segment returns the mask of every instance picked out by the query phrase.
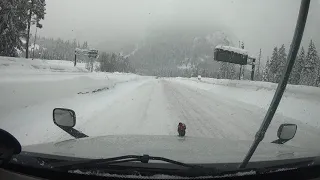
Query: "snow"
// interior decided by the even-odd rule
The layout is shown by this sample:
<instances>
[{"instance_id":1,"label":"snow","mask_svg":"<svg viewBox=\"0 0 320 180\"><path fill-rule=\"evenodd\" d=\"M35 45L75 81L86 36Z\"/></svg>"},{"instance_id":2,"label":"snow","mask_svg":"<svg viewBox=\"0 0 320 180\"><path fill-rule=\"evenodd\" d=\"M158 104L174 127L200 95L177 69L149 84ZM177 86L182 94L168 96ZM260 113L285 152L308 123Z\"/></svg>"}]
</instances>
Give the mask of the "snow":
<instances>
[{"instance_id":1,"label":"snow","mask_svg":"<svg viewBox=\"0 0 320 180\"><path fill-rule=\"evenodd\" d=\"M106 177L125 178L145 179L207 179L218 178L235 177L246 176L255 175L256 173L255 171L251 170L252 171L243 172L239 172L232 174L228 174L217 176L205 176L193 177L177 176L161 174L157 174L152 176L130 175L122 175L106 173L91 171L72 170L67 172L71 173L87 175L90 175ZM286 169L281 169L278 171L283 171L292 170L288 168Z\"/></svg>"},{"instance_id":2,"label":"snow","mask_svg":"<svg viewBox=\"0 0 320 180\"><path fill-rule=\"evenodd\" d=\"M74 67L74 63L72 61L52 60L28 59L22 58L4 57L0 57L0 73L3 79L4 74L5 75L12 75L30 73L42 73L63 72L82 72L80 73L87 72L85 68L85 63L77 63L76 67Z\"/></svg>"},{"instance_id":3,"label":"snow","mask_svg":"<svg viewBox=\"0 0 320 180\"><path fill-rule=\"evenodd\" d=\"M29 51L32 51L33 49L38 50L40 49L40 46L37 44L33 44L29 46Z\"/></svg>"},{"instance_id":4,"label":"snow","mask_svg":"<svg viewBox=\"0 0 320 180\"><path fill-rule=\"evenodd\" d=\"M219 95L227 98L231 98L240 101L253 105L266 109L268 108L271 102L273 96L277 87L277 84L268 82L258 82L252 81L219 79L205 78L200 79L203 83L199 84L196 79L192 79L192 83L188 81L188 84L202 88ZM296 85L288 85L278 108L277 112L288 117L299 120L303 123L308 124L315 127L320 128L319 112L320 106L320 89L316 87Z\"/></svg>"},{"instance_id":5,"label":"snow","mask_svg":"<svg viewBox=\"0 0 320 180\"><path fill-rule=\"evenodd\" d=\"M104 100L100 97L92 98L91 102L92 91L99 89L103 89L112 91L116 86L131 81L135 82L141 77L135 74L117 73L89 73L82 67L75 67L67 61L49 61L1 57L0 60L0 93L0 120L0 127L6 129L11 132L24 144L33 143L46 142L46 133L53 135L56 130L52 123L52 110L56 107L62 107L71 108L76 107L68 104L74 104L79 106L80 110L84 112L97 110L99 105L95 103ZM82 104L84 103L96 108L93 110ZM58 134L49 138L59 137L62 134ZM88 94L82 95L83 92L91 92ZM95 94L103 94L104 91ZM33 65L39 67L34 69ZM81 119L81 115L77 118Z\"/></svg>"},{"instance_id":6,"label":"snow","mask_svg":"<svg viewBox=\"0 0 320 180\"><path fill-rule=\"evenodd\" d=\"M49 61L0 57L0 127L10 132L24 145L66 140L72 138L52 123L52 110L57 107L73 109L77 115L77 122L75 128L90 136L117 135L129 134L138 135L164 135L175 136L178 122L184 122L187 126L187 136L194 137L203 137L238 140L252 140L264 117L277 85L272 83L201 78L200 82L197 78L165 78L145 77L133 74L119 73L88 73L80 62L78 67L73 67L73 62L63 61ZM277 129L281 123L294 123L298 125L298 130L295 138L285 144L289 145L319 149L320 145L320 137L318 121L319 114L320 90L314 87L298 86L289 85L277 112L266 134L264 141L269 142L276 139ZM35 68L31 65L39 67Z\"/></svg>"},{"instance_id":7,"label":"snow","mask_svg":"<svg viewBox=\"0 0 320 180\"><path fill-rule=\"evenodd\" d=\"M248 55L248 51L243 49L229 46L218 45L214 48L223 50L227 51L231 51L239 54L245 55Z\"/></svg>"},{"instance_id":8,"label":"snow","mask_svg":"<svg viewBox=\"0 0 320 180\"><path fill-rule=\"evenodd\" d=\"M71 171L67 171L70 173L80 174L89 175L99 176L106 177L123 178L127 178L142 179L201 179L205 177L184 177L168 175L160 174L155 175L151 176L132 175L122 175L106 173L90 171L73 170ZM211 175L210 177L212 177Z\"/></svg>"}]
</instances>

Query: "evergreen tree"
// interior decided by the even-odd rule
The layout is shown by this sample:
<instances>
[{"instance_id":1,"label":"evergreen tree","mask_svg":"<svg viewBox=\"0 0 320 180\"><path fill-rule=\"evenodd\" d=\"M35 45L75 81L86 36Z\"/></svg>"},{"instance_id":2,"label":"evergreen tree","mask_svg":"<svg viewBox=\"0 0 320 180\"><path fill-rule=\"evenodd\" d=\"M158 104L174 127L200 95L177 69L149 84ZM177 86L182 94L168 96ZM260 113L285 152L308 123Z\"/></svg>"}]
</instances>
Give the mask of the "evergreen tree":
<instances>
[{"instance_id":1,"label":"evergreen tree","mask_svg":"<svg viewBox=\"0 0 320 180\"><path fill-rule=\"evenodd\" d=\"M26 36L25 31L27 27L26 25L27 19L27 11L26 6L27 8L27 3L26 1L18 0L11 0L9 1L5 0L1 0L0 3L0 55L3 56L11 56L13 57L18 55L17 53L17 49L22 50L23 43L22 42L20 38Z\"/></svg>"},{"instance_id":2,"label":"evergreen tree","mask_svg":"<svg viewBox=\"0 0 320 180\"><path fill-rule=\"evenodd\" d=\"M297 84L295 85L299 84L300 80L300 75L301 77L302 70L304 66L305 52L303 47L302 47L298 56L293 67L291 74L289 78L289 83L292 84Z\"/></svg>"},{"instance_id":3,"label":"evergreen tree","mask_svg":"<svg viewBox=\"0 0 320 180\"><path fill-rule=\"evenodd\" d=\"M235 79L236 77L235 68L234 64L226 62L220 62L219 74L219 78L224 79Z\"/></svg>"},{"instance_id":4,"label":"evergreen tree","mask_svg":"<svg viewBox=\"0 0 320 180\"><path fill-rule=\"evenodd\" d=\"M261 62L262 52L260 47L259 55L257 60L258 60L256 68L255 79L259 81L263 80L262 79L262 74L260 69L261 63L260 65Z\"/></svg>"},{"instance_id":5,"label":"evergreen tree","mask_svg":"<svg viewBox=\"0 0 320 180\"><path fill-rule=\"evenodd\" d=\"M264 81L268 81L266 82L270 81L271 74L270 73L270 61L268 56L267 60L264 70L262 80Z\"/></svg>"},{"instance_id":6,"label":"evergreen tree","mask_svg":"<svg viewBox=\"0 0 320 180\"><path fill-rule=\"evenodd\" d=\"M276 46L273 51L273 53L271 57L269 68L269 70L268 74L270 75L269 77L269 81L272 82L276 82L276 75L278 71L279 65L280 67L280 63L278 56L278 49Z\"/></svg>"},{"instance_id":7,"label":"evergreen tree","mask_svg":"<svg viewBox=\"0 0 320 180\"><path fill-rule=\"evenodd\" d=\"M81 48L83 49L87 49L88 47L88 43L89 42L85 41L82 46Z\"/></svg>"},{"instance_id":8,"label":"evergreen tree","mask_svg":"<svg viewBox=\"0 0 320 180\"><path fill-rule=\"evenodd\" d=\"M319 58L314 44L312 40L311 39L309 46L307 54L305 61L305 64L302 71L302 76L300 80L300 84L305 85L312 86L316 86L317 81L318 77L318 69L317 67L319 63Z\"/></svg>"},{"instance_id":9,"label":"evergreen tree","mask_svg":"<svg viewBox=\"0 0 320 180\"><path fill-rule=\"evenodd\" d=\"M114 53L110 54L104 52L99 56L98 60L100 63L100 71L107 72L116 72L114 71L121 72L135 72L134 68L132 67L128 58L121 55L120 54L118 55ZM162 70L162 72L160 72L160 75L165 76L173 76L173 72L169 70L168 71Z\"/></svg>"},{"instance_id":10,"label":"evergreen tree","mask_svg":"<svg viewBox=\"0 0 320 180\"><path fill-rule=\"evenodd\" d=\"M228 63L228 68L229 72L228 79L236 79L236 76L235 65L231 63Z\"/></svg>"},{"instance_id":11,"label":"evergreen tree","mask_svg":"<svg viewBox=\"0 0 320 180\"><path fill-rule=\"evenodd\" d=\"M278 53L278 63L279 65L276 72L275 78L275 82L278 83L279 83L282 75L285 69L285 65L287 57L287 55L285 51L285 47L284 44L279 48Z\"/></svg>"},{"instance_id":12,"label":"evergreen tree","mask_svg":"<svg viewBox=\"0 0 320 180\"><path fill-rule=\"evenodd\" d=\"M38 28L42 28L42 24L40 24L40 20L44 19L45 13L45 7L46 5L45 0L32 0L28 1L25 2L27 2L27 6L26 6L28 10L27 25L26 46L25 44L26 54L26 58L30 57L29 56L29 49L30 31L31 25L36 24L37 29Z\"/></svg>"}]
</instances>

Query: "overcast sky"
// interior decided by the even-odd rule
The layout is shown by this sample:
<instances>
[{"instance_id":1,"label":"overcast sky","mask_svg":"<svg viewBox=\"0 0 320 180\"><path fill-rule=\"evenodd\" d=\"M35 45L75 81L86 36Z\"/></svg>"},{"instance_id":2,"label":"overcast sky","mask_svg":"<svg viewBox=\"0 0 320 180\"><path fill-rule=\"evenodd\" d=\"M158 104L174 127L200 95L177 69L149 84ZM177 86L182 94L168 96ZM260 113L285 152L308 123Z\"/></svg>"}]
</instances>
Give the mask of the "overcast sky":
<instances>
[{"instance_id":1,"label":"overcast sky","mask_svg":"<svg viewBox=\"0 0 320 180\"><path fill-rule=\"evenodd\" d=\"M168 24L175 24L178 26L185 24L199 29L211 25L219 29L224 30L230 34L237 44L238 40L244 41L246 47L252 54L256 54L261 47L265 55L270 55L275 45L287 44L287 50L292 38L300 4L300 0L47 0L47 13L43 22L43 29L40 30L40 36L68 39L77 39L81 41L87 40L93 46L98 46L106 42L121 42L119 43L137 42L147 35L150 29L155 29L159 27L165 29ZM319 10L320 0L312 0L310 16L315 20L307 24L307 35L303 38L308 40L313 36L319 34L320 18L314 14L320 15ZM318 27L316 31L314 27Z\"/></svg>"}]
</instances>

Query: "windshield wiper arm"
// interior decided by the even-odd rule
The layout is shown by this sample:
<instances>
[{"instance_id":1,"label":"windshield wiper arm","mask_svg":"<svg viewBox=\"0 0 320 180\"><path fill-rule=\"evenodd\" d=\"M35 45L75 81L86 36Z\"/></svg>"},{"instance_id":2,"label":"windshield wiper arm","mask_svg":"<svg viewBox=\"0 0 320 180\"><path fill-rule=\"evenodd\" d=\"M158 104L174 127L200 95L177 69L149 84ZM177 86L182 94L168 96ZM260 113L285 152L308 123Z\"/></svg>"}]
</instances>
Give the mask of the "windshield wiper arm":
<instances>
[{"instance_id":1,"label":"windshield wiper arm","mask_svg":"<svg viewBox=\"0 0 320 180\"><path fill-rule=\"evenodd\" d=\"M202 166L189 164L177 161L162 157L157 157L146 155L141 155L143 156L137 155L128 155L124 156L121 156L112 158L100 159L87 160L77 161L73 161L63 162L52 164L52 167L55 168L63 170L72 170L79 169L96 168L103 165L109 165L127 162L136 162L147 163L151 160L156 160L165 162L193 169L206 170L212 171L212 173L217 173L218 171L215 167L214 169L210 168L206 168Z\"/></svg>"}]
</instances>

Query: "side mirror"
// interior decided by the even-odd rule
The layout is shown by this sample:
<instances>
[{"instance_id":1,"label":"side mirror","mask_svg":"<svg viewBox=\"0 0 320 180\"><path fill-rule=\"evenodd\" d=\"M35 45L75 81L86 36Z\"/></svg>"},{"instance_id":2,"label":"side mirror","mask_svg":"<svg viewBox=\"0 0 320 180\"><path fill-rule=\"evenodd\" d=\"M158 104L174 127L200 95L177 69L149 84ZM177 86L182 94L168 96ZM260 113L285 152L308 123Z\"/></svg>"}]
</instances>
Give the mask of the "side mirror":
<instances>
[{"instance_id":1,"label":"side mirror","mask_svg":"<svg viewBox=\"0 0 320 180\"><path fill-rule=\"evenodd\" d=\"M279 139L272 142L273 143L279 144L283 144L288 141L292 139L295 135L296 134L297 126L296 124L281 124L278 130L277 135Z\"/></svg>"},{"instance_id":2,"label":"side mirror","mask_svg":"<svg viewBox=\"0 0 320 180\"><path fill-rule=\"evenodd\" d=\"M76 115L74 111L70 109L59 108L55 108L53 111L53 118L54 124L55 124L60 127L69 128L73 128L75 126L76 122Z\"/></svg>"}]
</instances>

